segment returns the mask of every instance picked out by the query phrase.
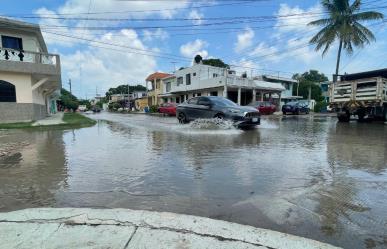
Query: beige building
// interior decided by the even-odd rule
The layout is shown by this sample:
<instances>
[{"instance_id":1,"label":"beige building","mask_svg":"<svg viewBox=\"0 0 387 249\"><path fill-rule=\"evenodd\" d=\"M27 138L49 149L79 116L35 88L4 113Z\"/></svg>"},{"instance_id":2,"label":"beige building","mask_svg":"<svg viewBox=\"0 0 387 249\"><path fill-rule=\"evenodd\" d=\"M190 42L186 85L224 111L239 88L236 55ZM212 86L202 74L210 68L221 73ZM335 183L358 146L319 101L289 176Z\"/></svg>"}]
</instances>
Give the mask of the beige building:
<instances>
[{"instance_id":1,"label":"beige building","mask_svg":"<svg viewBox=\"0 0 387 249\"><path fill-rule=\"evenodd\" d=\"M0 46L0 123L19 122L29 121L41 119L52 113L56 113L56 100L60 97L61 81L61 72L59 55L49 54L39 26L38 25L2 18L0 18L0 35L1 41Z\"/></svg>"},{"instance_id":2,"label":"beige building","mask_svg":"<svg viewBox=\"0 0 387 249\"><path fill-rule=\"evenodd\" d=\"M148 104L149 106L162 104L161 94L163 94L163 89L164 87L162 78L163 79L172 75L165 73L159 72L155 72L147 77L146 80L146 85L148 90L150 86L150 90L148 92Z\"/></svg>"}]
</instances>

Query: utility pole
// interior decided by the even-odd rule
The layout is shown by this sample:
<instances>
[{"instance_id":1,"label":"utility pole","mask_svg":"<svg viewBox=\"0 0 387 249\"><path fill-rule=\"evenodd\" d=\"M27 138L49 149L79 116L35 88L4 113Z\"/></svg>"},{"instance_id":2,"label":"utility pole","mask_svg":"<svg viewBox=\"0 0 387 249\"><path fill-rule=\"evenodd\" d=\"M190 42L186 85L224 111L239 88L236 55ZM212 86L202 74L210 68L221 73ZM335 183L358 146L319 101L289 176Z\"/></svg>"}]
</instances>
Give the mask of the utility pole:
<instances>
[{"instance_id":1,"label":"utility pole","mask_svg":"<svg viewBox=\"0 0 387 249\"><path fill-rule=\"evenodd\" d=\"M171 62L174 66L174 71L173 71L175 74L176 70L176 62L173 61Z\"/></svg>"},{"instance_id":2,"label":"utility pole","mask_svg":"<svg viewBox=\"0 0 387 249\"><path fill-rule=\"evenodd\" d=\"M68 83L70 88L70 92L72 95L72 85L71 80L70 78Z\"/></svg>"}]
</instances>

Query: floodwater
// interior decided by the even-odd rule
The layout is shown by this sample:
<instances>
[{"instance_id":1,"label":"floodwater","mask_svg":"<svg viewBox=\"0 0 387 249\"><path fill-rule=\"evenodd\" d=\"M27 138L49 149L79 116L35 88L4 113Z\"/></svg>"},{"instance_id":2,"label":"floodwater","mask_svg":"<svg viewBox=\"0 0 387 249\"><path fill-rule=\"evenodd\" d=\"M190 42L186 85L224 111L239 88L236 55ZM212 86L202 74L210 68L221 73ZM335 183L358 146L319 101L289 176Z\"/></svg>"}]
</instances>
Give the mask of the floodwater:
<instances>
[{"instance_id":1,"label":"floodwater","mask_svg":"<svg viewBox=\"0 0 387 249\"><path fill-rule=\"evenodd\" d=\"M226 125L219 128L197 124L179 125L175 119L140 115L128 115L103 113L91 116L99 121L95 127L72 130L14 130L0 131L0 211L8 211L34 207L77 207L142 209L173 212L203 216L266 228L319 240L347 248L387 248L387 125L379 123L366 124L360 123L338 124L335 118L326 117L292 116L281 118L265 118L259 128L247 131L240 131Z\"/></svg>"}]
</instances>

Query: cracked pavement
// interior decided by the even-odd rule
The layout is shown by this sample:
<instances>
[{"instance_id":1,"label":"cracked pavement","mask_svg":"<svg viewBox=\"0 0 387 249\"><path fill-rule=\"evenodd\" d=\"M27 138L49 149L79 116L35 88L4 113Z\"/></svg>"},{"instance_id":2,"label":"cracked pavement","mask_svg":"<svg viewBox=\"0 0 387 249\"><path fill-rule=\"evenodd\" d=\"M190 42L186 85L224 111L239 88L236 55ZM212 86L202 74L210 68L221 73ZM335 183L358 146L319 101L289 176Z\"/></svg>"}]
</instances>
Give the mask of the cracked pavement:
<instances>
[{"instance_id":1,"label":"cracked pavement","mask_svg":"<svg viewBox=\"0 0 387 249\"><path fill-rule=\"evenodd\" d=\"M308 239L268 230L200 217L185 215L137 210L119 209L37 208L39 209L28 209L6 213L0 213L0 248L120 248L224 248L235 249L244 248L248 249L253 248L268 249L303 248L328 249L336 247Z\"/></svg>"}]
</instances>

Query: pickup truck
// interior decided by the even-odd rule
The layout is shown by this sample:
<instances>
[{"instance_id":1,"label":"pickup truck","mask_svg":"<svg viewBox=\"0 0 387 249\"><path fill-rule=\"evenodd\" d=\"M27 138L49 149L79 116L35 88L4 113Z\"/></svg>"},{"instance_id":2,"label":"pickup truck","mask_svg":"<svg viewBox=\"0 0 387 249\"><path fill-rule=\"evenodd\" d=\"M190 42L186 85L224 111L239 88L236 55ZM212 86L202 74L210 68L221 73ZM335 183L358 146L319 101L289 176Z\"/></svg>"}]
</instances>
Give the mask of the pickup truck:
<instances>
[{"instance_id":1,"label":"pickup truck","mask_svg":"<svg viewBox=\"0 0 387 249\"><path fill-rule=\"evenodd\" d=\"M387 69L377 70L368 72L353 74L342 75L340 81L331 84L329 89L330 105L333 111L337 113L337 116L340 122L349 122L352 115L353 116L357 116L359 121L368 120L382 120L387 121Z\"/></svg>"}]
</instances>

